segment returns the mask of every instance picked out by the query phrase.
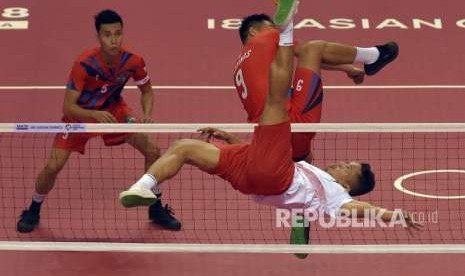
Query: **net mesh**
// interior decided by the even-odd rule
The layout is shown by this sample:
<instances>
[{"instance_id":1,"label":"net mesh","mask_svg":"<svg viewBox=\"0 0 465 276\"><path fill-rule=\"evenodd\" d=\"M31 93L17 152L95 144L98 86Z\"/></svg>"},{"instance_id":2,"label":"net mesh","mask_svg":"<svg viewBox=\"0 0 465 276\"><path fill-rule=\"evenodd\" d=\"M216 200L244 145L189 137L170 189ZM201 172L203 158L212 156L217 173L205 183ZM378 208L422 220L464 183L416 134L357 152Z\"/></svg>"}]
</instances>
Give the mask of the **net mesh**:
<instances>
[{"instance_id":1,"label":"net mesh","mask_svg":"<svg viewBox=\"0 0 465 276\"><path fill-rule=\"evenodd\" d=\"M22 133L8 129L0 132L0 190L2 197L0 204L0 240L9 241L92 241L162 243L223 243L246 244L283 244L289 241L290 228L276 226L275 208L258 205L246 196L232 189L230 185L219 178L206 174L191 166L185 166L176 177L162 184L163 203L168 203L175 211L175 216L183 222L183 229L177 233L165 230L149 222L147 208L125 209L118 202L118 195L142 175L144 163L142 155L128 145L106 147L100 138L91 139L86 146L86 155L74 154L58 177L55 187L43 204L40 226L31 234L18 234L15 229L18 216L30 203L36 178L50 152L55 134L34 132ZM337 161L358 160L370 163L376 176L377 186L373 192L358 199L389 209L400 208L415 212L415 216L426 225L424 231L412 237L401 227L338 227L326 228L320 223L311 223L311 244L422 244L465 243L465 198L451 198L465 195L465 170L461 171L465 166L465 134L455 128L437 133L415 132L405 128L399 132L380 131L375 128L373 132L351 132L350 127L346 131L338 128L337 132L319 132L313 141L314 164L322 168ZM168 133L153 133L153 128L132 126L138 132L146 132L164 152L177 138L199 138L198 134L175 128ZM396 179L414 173L421 173L399 181L402 186L416 194L412 195L396 189L393 184ZM246 140L250 140L252 133L239 133ZM424 198L418 194L430 195Z\"/></svg>"}]
</instances>

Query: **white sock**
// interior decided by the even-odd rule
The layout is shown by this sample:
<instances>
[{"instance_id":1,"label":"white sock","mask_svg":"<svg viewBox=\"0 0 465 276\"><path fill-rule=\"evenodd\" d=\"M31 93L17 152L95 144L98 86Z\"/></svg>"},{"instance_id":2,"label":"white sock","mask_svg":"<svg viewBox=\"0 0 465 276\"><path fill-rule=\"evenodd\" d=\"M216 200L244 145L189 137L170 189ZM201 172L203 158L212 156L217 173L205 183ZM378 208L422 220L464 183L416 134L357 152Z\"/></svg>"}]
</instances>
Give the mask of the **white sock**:
<instances>
[{"instance_id":1,"label":"white sock","mask_svg":"<svg viewBox=\"0 0 465 276\"><path fill-rule=\"evenodd\" d=\"M374 47L366 48L361 48L357 47L357 54L355 58L354 63L372 64L373 63L379 58L380 53L378 49L379 48Z\"/></svg>"},{"instance_id":2,"label":"white sock","mask_svg":"<svg viewBox=\"0 0 465 276\"><path fill-rule=\"evenodd\" d=\"M158 186L157 181L154 176L153 176L149 174L144 174L136 183L131 186L129 190L137 189L138 188L142 188L150 190L154 188L156 186Z\"/></svg>"},{"instance_id":3,"label":"white sock","mask_svg":"<svg viewBox=\"0 0 465 276\"><path fill-rule=\"evenodd\" d=\"M48 194L40 194L36 192L35 192L32 198L33 201L37 203L42 203L47 195Z\"/></svg>"},{"instance_id":4,"label":"white sock","mask_svg":"<svg viewBox=\"0 0 465 276\"><path fill-rule=\"evenodd\" d=\"M294 26L292 20L283 31L281 31L280 35L279 46L292 46L293 44L293 30Z\"/></svg>"}]
</instances>

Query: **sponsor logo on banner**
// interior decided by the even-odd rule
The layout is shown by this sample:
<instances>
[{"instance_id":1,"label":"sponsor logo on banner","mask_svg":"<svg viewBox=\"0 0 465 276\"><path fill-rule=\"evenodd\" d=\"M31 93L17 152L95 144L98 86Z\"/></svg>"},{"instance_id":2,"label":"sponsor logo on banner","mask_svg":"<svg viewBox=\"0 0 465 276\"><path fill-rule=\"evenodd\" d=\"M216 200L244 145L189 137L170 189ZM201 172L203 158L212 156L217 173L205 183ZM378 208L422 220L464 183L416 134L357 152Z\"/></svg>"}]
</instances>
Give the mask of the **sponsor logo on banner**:
<instances>
[{"instance_id":1,"label":"sponsor logo on banner","mask_svg":"<svg viewBox=\"0 0 465 276\"><path fill-rule=\"evenodd\" d=\"M77 133L85 132L85 126L84 124L80 124L72 123L74 124L69 123L65 125L65 131L68 132L79 132Z\"/></svg>"},{"instance_id":2,"label":"sponsor logo on banner","mask_svg":"<svg viewBox=\"0 0 465 276\"><path fill-rule=\"evenodd\" d=\"M25 124L17 124L15 129L17 130L15 131L27 131L29 129L29 125Z\"/></svg>"}]
</instances>

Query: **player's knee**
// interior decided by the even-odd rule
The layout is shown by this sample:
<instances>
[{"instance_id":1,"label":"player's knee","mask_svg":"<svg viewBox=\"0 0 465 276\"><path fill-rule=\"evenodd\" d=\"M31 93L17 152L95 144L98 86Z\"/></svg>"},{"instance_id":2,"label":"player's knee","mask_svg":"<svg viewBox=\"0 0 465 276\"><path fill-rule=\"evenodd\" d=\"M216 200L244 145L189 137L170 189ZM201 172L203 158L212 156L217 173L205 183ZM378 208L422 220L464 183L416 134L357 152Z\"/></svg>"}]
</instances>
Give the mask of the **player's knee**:
<instances>
[{"instance_id":1,"label":"player's knee","mask_svg":"<svg viewBox=\"0 0 465 276\"><path fill-rule=\"evenodd\" d=\"M189 157L190 152L193 144L193 140L191 139L182 139L175 141L170 150L172 152L178 155L182 156L186 158Z\"/></svg>"},{"instance_id":2,"label":"player's knee","mask_svg":"<svg viewBox=\"0 0 465 276\"><path fill-rule=\"evenodd\" d=\"M312 54L314 55L319 54L323 52L327 45L327 42L322 40L316 40L312 41L305 42L301 49L301 55L308 55Z\"/></svg>"},{"instance_id":3,"label":"player's knee","mask_svg":"<svg viewBox=\"0 0 465 276\"><path fill-rule=\"evenodd\" d=\"M173 145L171 153L176 155L177 157L182 159L185 162L191 164L196 164L199 158L201 158L203 153L205 150L205 142L197 140L191 139L183 139L176 141Z\"/></svg>"}]
</instances>

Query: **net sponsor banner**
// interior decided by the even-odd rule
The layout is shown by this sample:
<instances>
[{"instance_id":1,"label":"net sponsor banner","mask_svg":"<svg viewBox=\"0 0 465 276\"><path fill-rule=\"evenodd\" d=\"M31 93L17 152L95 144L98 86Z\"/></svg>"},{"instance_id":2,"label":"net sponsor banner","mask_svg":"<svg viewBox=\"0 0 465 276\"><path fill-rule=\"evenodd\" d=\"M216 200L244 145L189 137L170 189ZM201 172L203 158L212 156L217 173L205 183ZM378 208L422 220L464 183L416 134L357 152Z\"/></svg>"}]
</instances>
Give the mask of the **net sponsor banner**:
<instances>
[{"instance_id":1,"label":"net sponsor banner","mask_svg":"<svg viewBox=\"0 0 465 276\"><path fill-rule=\"evenodd\" d=\"M29 132L54 133L60 132L93 133L193 133L197 133L199 129L207 127L214 127L228 132L243 133L252 133L256 124L207 123L189 124L170 124L165 123L149 124L131 123L113 124L89 123L85 124L45 123L0 123L0 133L20 132L25 133ZM293 132L346 133L368 133L372 132L381 133L445 133L449 132L460 133L465 132L465 123L324 123L310 124L294 123L290 125Z\"/></svg>"},{"instance_id":2,"label":"net sponsor banner","mask_svg":"<svg viewBox=\"0 0 465 276\"><path fill-rule=\"evenodd\" d=\"M59 133L63 132L70 133L81 133L86 131L86 128L84 124L72 124L58 123L54 124L46 123L37 123L29 124L16 124L15 127L14 132L25 133Z\"/></svg>"}]
</instances>

